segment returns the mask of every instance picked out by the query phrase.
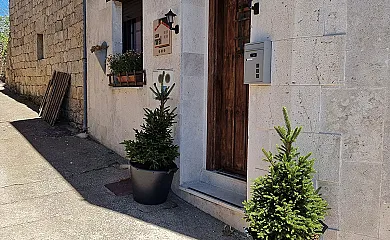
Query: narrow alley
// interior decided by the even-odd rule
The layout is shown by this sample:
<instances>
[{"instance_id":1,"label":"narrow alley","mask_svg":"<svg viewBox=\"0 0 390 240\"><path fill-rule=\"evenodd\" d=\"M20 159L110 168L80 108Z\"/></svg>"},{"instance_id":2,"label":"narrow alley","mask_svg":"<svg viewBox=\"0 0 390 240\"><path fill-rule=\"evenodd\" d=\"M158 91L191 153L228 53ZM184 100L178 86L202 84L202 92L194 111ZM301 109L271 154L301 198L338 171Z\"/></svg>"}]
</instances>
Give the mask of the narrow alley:
<instances>
[{"instance_id":1,"label":"narrow alley","mask_svg":"<svg viewBox=\"0 0 390 240\"><path fill-rule=\"evenodd\" d=\"M118 166L126 160L93 140L76 137L77 132L64 123L52 127L38 117L35 107L4 90L0 91L0 220L0 239L145 239L245 239L241 234L230 230L221 222L181 200L172 193L165 204L154 206L141 205L133 201L131 195L117 196L108 190L104 185L128 178L129 173Z\"/></svg>"}]
</instances>

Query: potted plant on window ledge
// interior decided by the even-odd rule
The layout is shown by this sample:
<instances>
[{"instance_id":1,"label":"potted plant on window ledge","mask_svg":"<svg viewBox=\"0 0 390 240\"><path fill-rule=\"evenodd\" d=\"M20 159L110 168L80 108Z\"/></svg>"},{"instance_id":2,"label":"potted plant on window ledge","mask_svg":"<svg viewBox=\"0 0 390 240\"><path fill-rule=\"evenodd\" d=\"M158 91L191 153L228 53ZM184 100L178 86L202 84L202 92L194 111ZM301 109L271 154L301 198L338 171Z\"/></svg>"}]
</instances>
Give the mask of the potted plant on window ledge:
<instances>
[{"instance_id":1,"label":"potted plant on window ledge","mask_svg":"<svg viewBox=\"0 0 390 240\"><path fill-rule=\"evenodd\" d=\"M115 82L122 83L135 83L142 82L143 74L143 64L142 53L138 53L132 50L129 50L124 53L111 55L107 58L108 63L111 73L115 78Z\"/></svg>"},{"instance_id":2,"label":"potted plant on window ledge","mask_svg":"<svg viewBox=\"0 0 390 240\"><path fill-rule=\"evenodd\" d=\"M141 130L134 129L135 133L135 140L126 140L121 143L125 145L126 155L130 161L131 175L131 179L133 190L133 196L135 201L142 204L151 205L161 204L166 201L171 185L174 173L178 170L177 166L174 161L179 155L178 146L173 144L172 127L175 122L176 112L175 114L176 107L172 110L166 104L175 85L174 83L171 87L164 87L162 83L159 90L155 82L154 88L150 88L154 95L156 100L160 102L159 106L152 110L148 108L144 108L145 114L145 123L141 125Z\"/></svg>"}]
</instances>

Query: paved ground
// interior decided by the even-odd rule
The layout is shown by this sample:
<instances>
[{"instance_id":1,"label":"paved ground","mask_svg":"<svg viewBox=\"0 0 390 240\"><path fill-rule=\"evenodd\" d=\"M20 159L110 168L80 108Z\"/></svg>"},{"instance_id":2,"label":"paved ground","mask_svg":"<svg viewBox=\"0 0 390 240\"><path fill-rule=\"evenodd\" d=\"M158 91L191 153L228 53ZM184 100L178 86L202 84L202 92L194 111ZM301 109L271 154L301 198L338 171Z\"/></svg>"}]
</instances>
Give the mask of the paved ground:
<instances>
[{"instance_id":1,"label":"paved ground","mask_svg":"<svg viewBox=\"0 0 390 240\"><path fill-rule=\"evenodd\" d=\"M223 232L224 224L188 204L171 194L167 203L157 206L146 206L135 203L131 196L116 196L104 187L105 184L115 182L128 177L128 171L118 169L118 162L123 161L121 157L94 141L76 137L74 132L65 123L53 128L38 118L35 107L14 96L3 89L0 94L0 239L123 239L244 239L238 232Z\"/></svg>"}]
</instances>

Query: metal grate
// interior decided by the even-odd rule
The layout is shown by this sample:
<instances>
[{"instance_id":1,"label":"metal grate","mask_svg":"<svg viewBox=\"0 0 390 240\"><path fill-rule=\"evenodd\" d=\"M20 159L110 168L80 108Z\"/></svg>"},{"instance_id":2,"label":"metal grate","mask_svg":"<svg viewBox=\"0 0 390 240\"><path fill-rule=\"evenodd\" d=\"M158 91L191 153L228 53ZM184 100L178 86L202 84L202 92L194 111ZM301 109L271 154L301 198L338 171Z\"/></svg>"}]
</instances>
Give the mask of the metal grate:
<instances>
[{"instance_id":1,"label":"metal grate","mask_svg":"<svg viewBox=\"0 0 390 240\"><path fill-rule=\"evenodd\" d=\"M132 188L131 179L125 179L118 182L110 183L111 184L107 184L104 186L117 196L125 196L130 195L133 193Z\"/></svg>"}]
</instances>

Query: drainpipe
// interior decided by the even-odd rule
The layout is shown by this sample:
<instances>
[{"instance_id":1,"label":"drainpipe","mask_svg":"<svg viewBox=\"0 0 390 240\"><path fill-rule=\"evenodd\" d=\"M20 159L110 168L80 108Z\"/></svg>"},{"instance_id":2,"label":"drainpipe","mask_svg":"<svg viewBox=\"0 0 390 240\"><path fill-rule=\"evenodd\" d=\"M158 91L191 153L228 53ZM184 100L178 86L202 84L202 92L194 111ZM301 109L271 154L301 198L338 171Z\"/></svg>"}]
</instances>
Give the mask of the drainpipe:
<instances>
[{"instance_id":1,"label":"drainpipe","mask_svg":"<svg viewBox=\"0 0 390 240\"><path fill-rule=\"evenodd\" d=\"M88 131L88 124L87 113L88 115L87 106L87 58L87 51L86 36L87 38L86 29L86 23L87 19L86 14L86 0L83 0L83 111L83 130L86 134Z\"/></svg>"}]
</instances>

